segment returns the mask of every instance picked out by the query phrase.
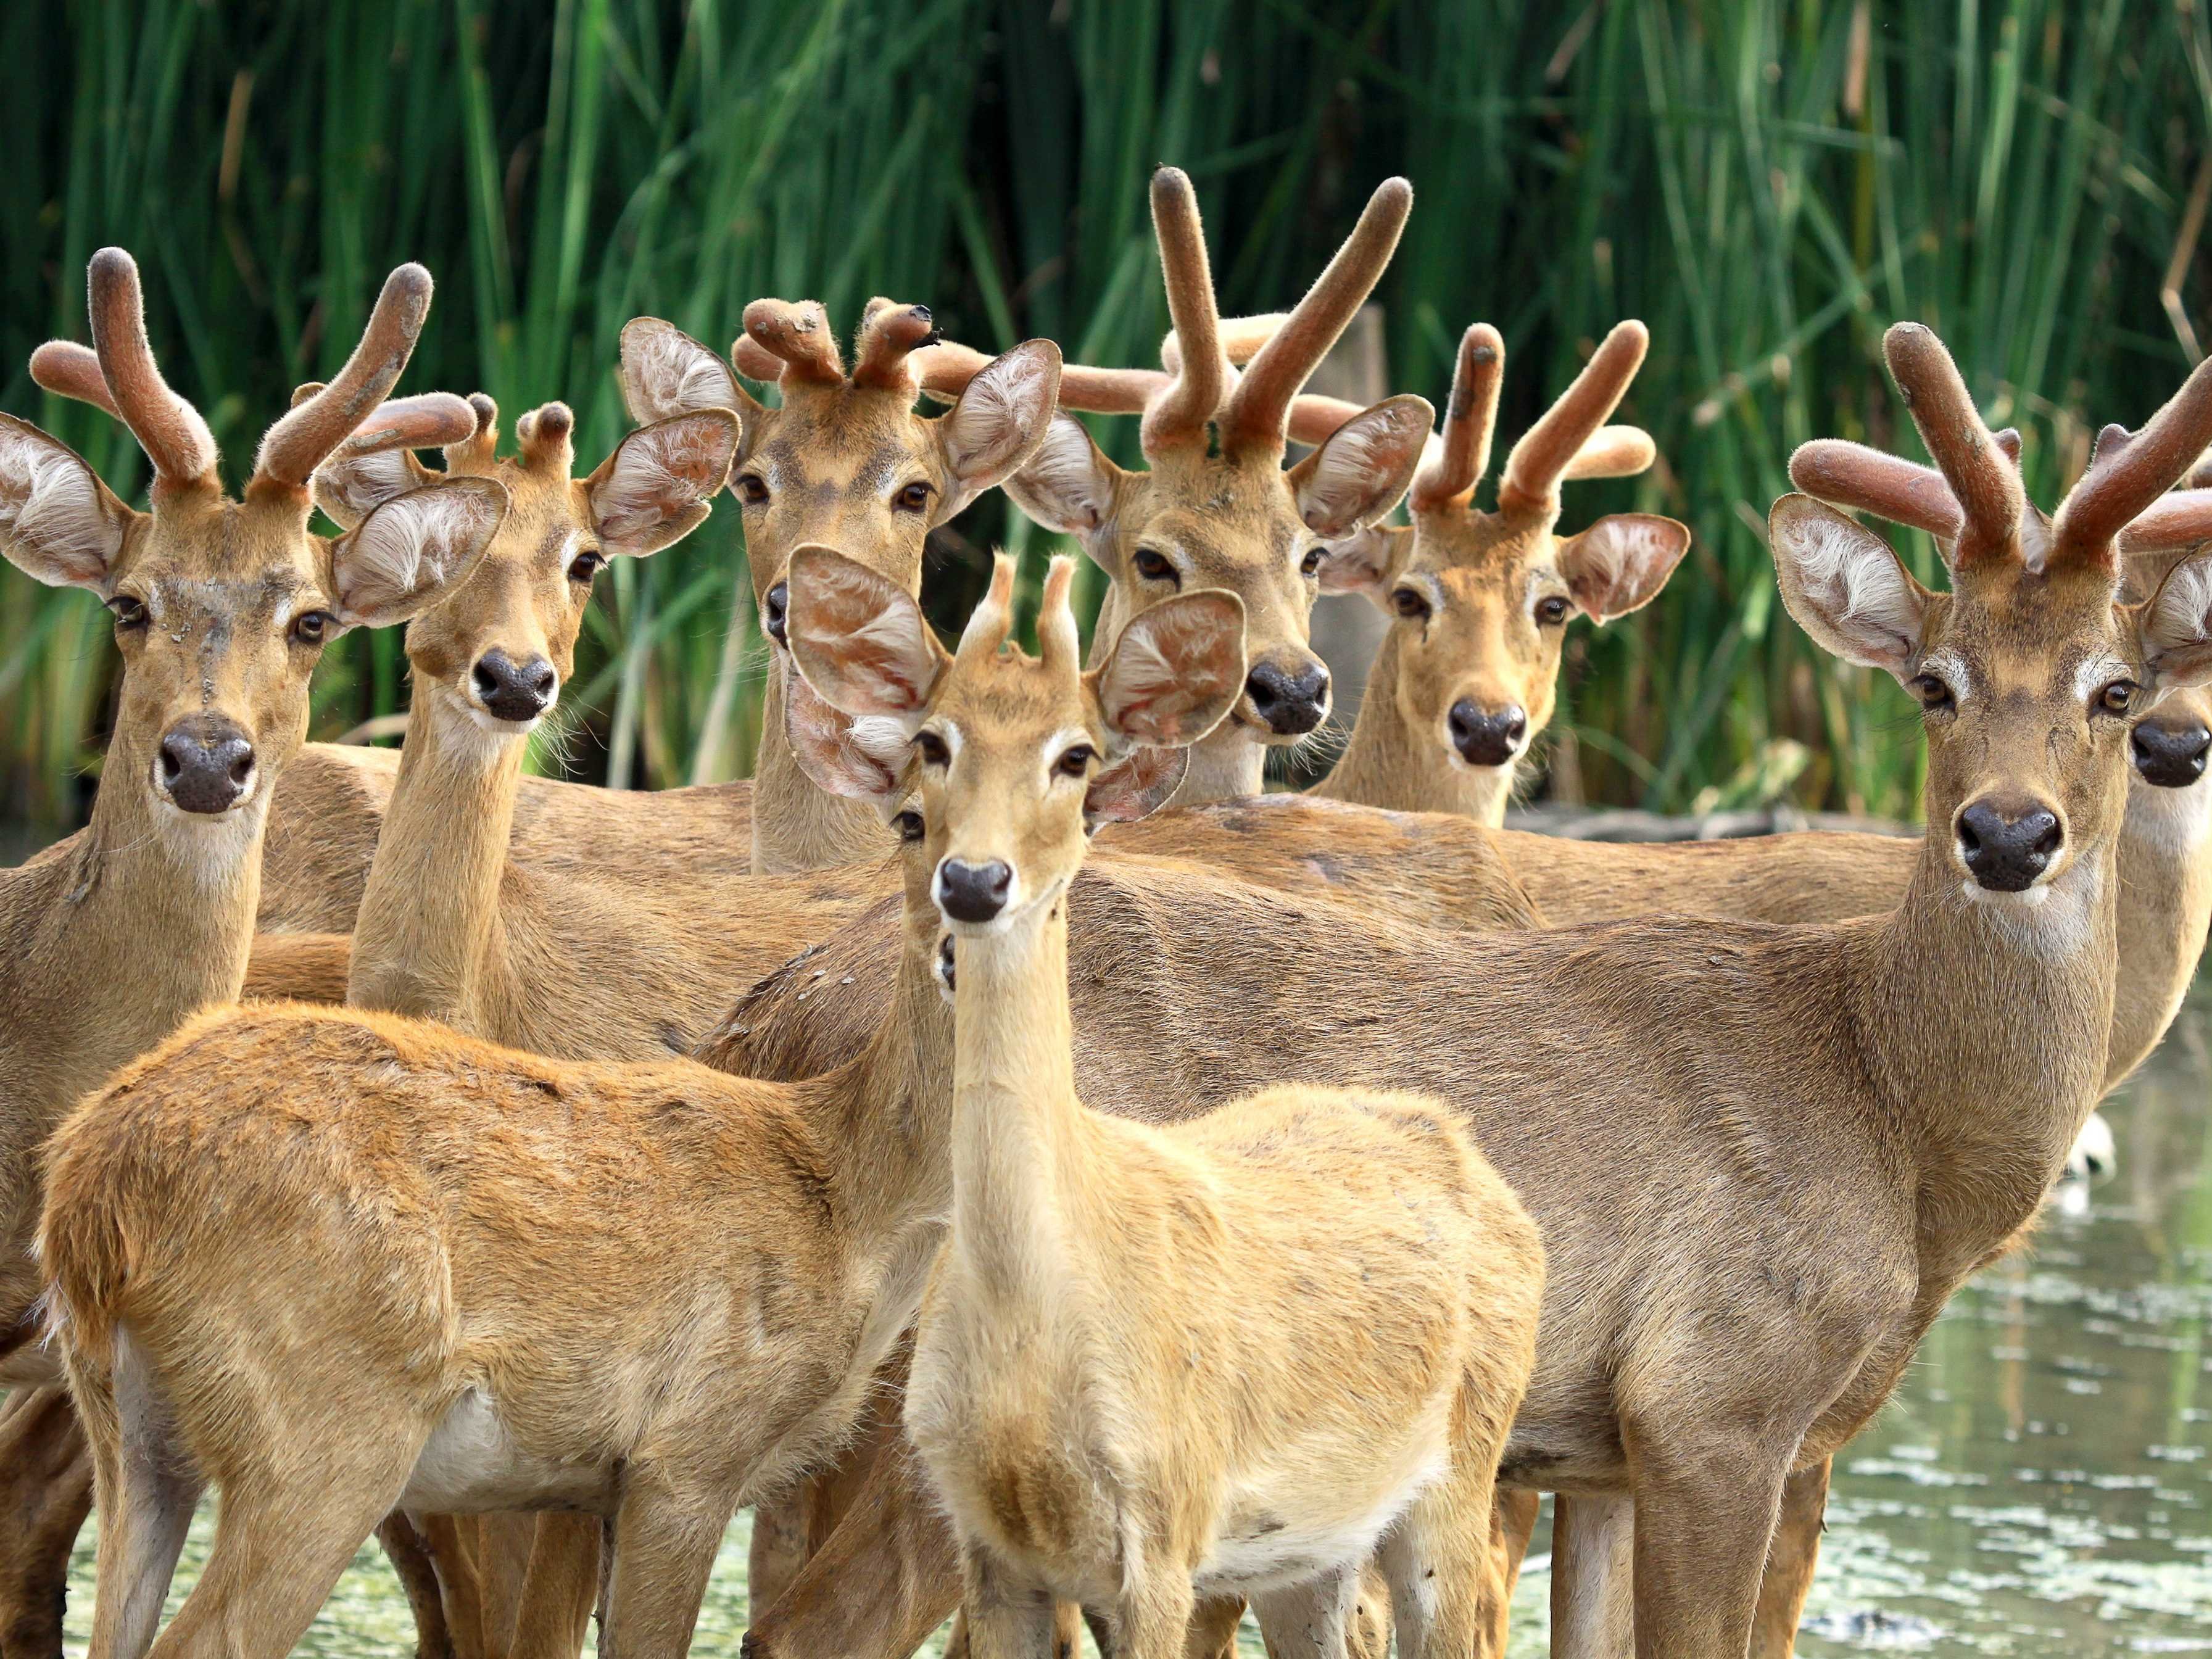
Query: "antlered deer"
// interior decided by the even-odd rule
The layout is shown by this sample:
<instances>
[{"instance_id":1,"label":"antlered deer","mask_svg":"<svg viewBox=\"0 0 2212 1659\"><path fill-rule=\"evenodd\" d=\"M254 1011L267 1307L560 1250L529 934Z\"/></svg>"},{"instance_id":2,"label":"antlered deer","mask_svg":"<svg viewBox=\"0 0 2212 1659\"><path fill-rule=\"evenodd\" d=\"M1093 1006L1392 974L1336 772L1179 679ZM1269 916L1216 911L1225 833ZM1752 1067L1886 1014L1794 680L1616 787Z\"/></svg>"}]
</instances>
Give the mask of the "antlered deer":
<instances>
[{"instance_id":1,"label":"antlered deer","mask_svg":"<svg viewBox=\"0 0 2212 1659\"><path fill-rule=\"evenodd\" d=\"M206 422L161 379L147 336L138 271L127 252L109 247L89 262L92 348L49 342L33 358L33 376L49 390L98 404L128 426L153 465L150 511L128 507L72 451L26 422L0 416L0 532L9 560L42 582L89 590L113 613L123 684L100 786L88 828L0 877L0 1379L15 1387L58 1382L58 1363L30 1339L38 1272L30 1253L40 1197L37 1150L61 1115L123 1063L155 1045L197 1007L235 998L246 971L270 795L302 743L309 678L327 641L349 628L397 623L466 578L506 506L498 485L471 479L395 499L337 541L309 532L308 477L333 450L367 454L463 436L472 423L465 404L442 394L387 405L363 424L402 371L427 312L432 283L420 266L401 266L386 283L357 349L336 381L269 428L242 498L226 496ZM59 1655L62 1572L90 1496L66 1402L52 1389L10 1401L0 1456L9 1489L0 1498L0 1644L10 1654Z\"/></svg>"}]
</instances>

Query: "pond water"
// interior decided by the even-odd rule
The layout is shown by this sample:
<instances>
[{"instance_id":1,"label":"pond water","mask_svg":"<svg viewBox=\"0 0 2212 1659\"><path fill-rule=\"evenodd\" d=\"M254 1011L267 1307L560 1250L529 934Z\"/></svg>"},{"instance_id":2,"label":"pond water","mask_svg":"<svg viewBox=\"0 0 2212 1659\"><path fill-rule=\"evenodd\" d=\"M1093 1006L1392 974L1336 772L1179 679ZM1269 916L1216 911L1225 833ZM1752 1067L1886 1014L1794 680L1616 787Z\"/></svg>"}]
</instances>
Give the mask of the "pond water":
<instances>
[{"instance_id":1,"label":"pond water","mask_svg":"<svg viewBox=\"0 0 2212 1659\"><path fill-rule=\"evenodd\" d=\"M2106 1110L2119 1146L2117 1176L2054 1207L2032 1252L1992 1268L1960 1295L1932 1332L1896 1401L1841 1459L1801 1652L1819 1656L1881 1647L1940 1655L2212 1651L2212 979L2205 981L2154 1062ZM412 1652L412 1623L388 1568L374 1546L365 1548L302 1644L302 1651L343 1659ZM696 1638L700 1653L734 1655L745 1622L746 1522L740 1516L727 1539ZM1513 1659L1541 1653L1546 1646L1547 1543L1540 1531L1516 1603ZM81 1541L68 1625L69 1653L82 1655L90 1622L92 1534ZM179 1574L175 1595L188 1588L207 1544L204 1511Z\"/></svg>"}]
</instances>

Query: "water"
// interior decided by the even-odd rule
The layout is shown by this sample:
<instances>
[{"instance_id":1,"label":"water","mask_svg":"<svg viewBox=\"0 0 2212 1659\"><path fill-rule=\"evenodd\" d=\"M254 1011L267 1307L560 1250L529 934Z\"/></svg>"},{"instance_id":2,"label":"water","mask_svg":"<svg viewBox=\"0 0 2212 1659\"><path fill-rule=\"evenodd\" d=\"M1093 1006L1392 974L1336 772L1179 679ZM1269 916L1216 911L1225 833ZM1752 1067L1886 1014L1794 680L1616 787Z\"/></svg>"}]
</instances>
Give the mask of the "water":
<instances>
[{"instance_id":1,"label":"water","mask_svg":"<svg viewBox=\"0 0 2212 1659\"><path fill-rule=\"evenodd\" d=\"M1841 1459L1801 1652L1820 1656L1879 1648L1942 1655L2212 1652L2212 979L2206 981L2148 1071L2106 1109L2119 1145L2119 1174L2052 1211L2033 1251L1989 1271L1954 1301L1891 1407ZM412 1651L411 1620L390 1572L373 1544L362 1552L301 1646L303 1652L341 1659ZM696 1638L698 1652L734 1655L745 1620L746 1522L741 1516L726 1541ZM1513 1659L1545 1651L1548 1585L1541 1532L1516 1601ZM82 1655L90 1620L92 1534L81 1542L68 1624L69 1653ZM204 1556L209 1518L204 1512L179 1572L172 1611Z\"/></svg>"}]
</instances>

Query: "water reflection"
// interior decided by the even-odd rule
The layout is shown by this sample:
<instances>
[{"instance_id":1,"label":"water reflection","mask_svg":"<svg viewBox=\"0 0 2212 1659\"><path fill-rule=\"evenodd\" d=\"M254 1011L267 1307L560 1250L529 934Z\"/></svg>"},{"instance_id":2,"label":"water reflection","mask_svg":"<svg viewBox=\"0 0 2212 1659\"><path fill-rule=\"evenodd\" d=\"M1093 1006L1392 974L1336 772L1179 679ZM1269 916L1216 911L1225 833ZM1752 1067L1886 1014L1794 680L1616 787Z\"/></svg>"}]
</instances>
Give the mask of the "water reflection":
<instances>
[{"instance_id":1,"label":"water reflection","mask_svg":"<svg viewBox=\"0 0 2212 1659\"><path fill-rule=\"evenodd\" d=\"M1816 1656L1881 1647L1933 1654L2212 1650L2212 981L2206 982L2150 1066L2107 1110L2118 1143L2119 1172L2073 1212L2054 1210L2032 1251L1989 1271L1960 1296L1930 1334L1896 1402L1842 1459L1802 1651ZM411 1651L412 1624L387 1567L373 1545L364 1550L301 1647L337 1659ZM744 1624L745 1522L726 1540L698 1631L699 1652L734 1654ZM1545 1651L1547 1577L1541 1534L1516 1601L1513 1659ZM80 1546L68 1623L68 1652L82 1655L91 1616L91 1534ZM209 1516L203 1514L177 1580L180 1595L204 1559Z\"/></svg>"}]
</instances>

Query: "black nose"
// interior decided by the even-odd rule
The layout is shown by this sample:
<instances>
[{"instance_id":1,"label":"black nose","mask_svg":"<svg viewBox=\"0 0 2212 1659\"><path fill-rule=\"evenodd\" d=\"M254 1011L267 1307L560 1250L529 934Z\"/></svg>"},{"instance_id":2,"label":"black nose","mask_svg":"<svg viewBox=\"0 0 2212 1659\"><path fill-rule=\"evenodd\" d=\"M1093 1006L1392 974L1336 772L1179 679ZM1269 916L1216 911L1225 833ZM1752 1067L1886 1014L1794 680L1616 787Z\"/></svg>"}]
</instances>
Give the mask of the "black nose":
<instances>
[{"instance_id":1,"label":"black nose","mask_svg":"<svg viewBox=\"0 0 2212 1659\"><path fill-rule=\"evenodd\" d=\"M1978 885L1990 890L2012 892L2027 890L2046 870L2063 843L2063 832L2054 813L2040 806L2026 807L2014 813L1984 801L1969 805L1960 816L1956 830L1962 856Z\"/></svg>"},{"instance_id":2,"label":"black nose","mask_svg":"<svg viewBox=\"0 0 2212 1659\"><path fill-rule=\"evenodd\" d=\"M472 669L475 689L485 708L498 719L519 722L536 720L553 703L558 687L558 675L550 660L535 655L517 665L501 650L495 648L483 653Z\"/></svg>"},{"instance_id":3,"label":"black nose","mask_svg":"<svg viewBox=\"0 0 2212 1659\"><path fill-rule=\"evenodd\" d=\"M2212 731L2203 725L2192 723L2175 729L2146 721L2134 728L2131 742L2135 768L2146 781L2160 787L2185 788L2204 776L2209 752L2212 752Z\"/></svg>"},{"instance_id":4,"label":"black nose","mask_svg":"<svg viewBox=\"0 0 2212 1659\"><path fill-rule=\"evenodd\" d=\"M1245 688L1259 718L1278 734L1292 735L1310 732L1319 724L1325 711L1330 681L1326 667L1316 662L1294 677L1273 664L1262 663L1251 668Z\"/></svg>"},{"instance_id":5,"label":"black nose","mask_svg":"<svg viewBox=\"0 0 2212 1659\"><path fill-rule=\"evenodd\" d=\"M939 864L937 884L939 907L951 920L969 923L986 923L996 918L1006 904L1012 872L1005 862L994 860L977 866L948 857Z\"/></svg>"},{"instance_id":6,"label":"black nose","mask_svg":"<svg viewBox=\"0 0 2212 1659\"><path fill-rule=\"evenodd\" d=\"M1452 741L1461 756L1471 765L1492 767L1508 764L1516 757L1528 729L1526 712L1517 704L1494 709L1483 708L1468 698L1454 702L1447 717Z\"/></svg>"},{"instance_id":7,"label":"black nose","mask_svg":"<svg viewBox=\"0 0 2212 1659\"><path fill-rule=\"evenodd\" d=\"M764 628L769 636L781 645L787 645L786 620L788 599L787 582L779 581L771 587L766 598L764 611Z\"/></svg>"},{"instance_id":8,"label":"black nose","mask_svg":"<svg viewBox=\"0 0 2212 1659\"><path fill-rule=\"evenodd\" d=\"M216 815L229 809L246 793L252 777L256 757L251 741L234 722L219 716L203 715L182 720L162 738L157 762L161 779L171 801L183 811Z\"/></svg>"}]
</instances>

